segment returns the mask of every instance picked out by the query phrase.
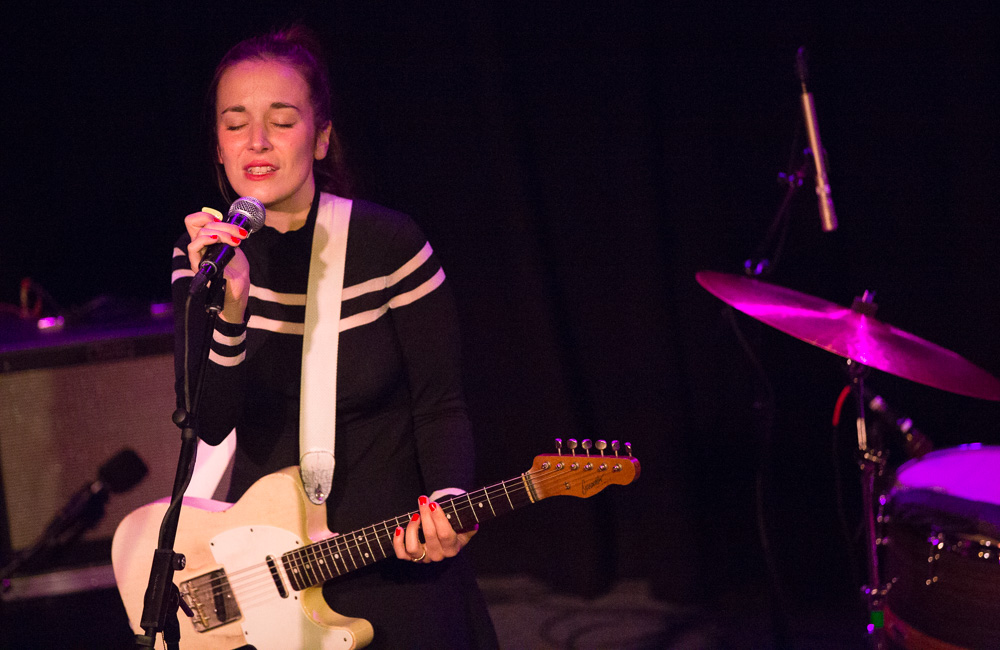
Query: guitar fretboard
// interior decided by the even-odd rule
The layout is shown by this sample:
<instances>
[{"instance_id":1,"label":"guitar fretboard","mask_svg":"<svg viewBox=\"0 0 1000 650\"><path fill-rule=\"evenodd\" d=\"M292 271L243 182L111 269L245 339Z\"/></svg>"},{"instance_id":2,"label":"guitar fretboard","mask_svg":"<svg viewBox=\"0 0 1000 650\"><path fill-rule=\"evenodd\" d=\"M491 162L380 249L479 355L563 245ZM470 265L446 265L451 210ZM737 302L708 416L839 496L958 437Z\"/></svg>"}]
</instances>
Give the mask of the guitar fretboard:
<instances>
[{"instance_id":1,"label":"guitar fretboard","mask_svg":"<svg viewBox=\"0 0 1000 650\"><path fill-rule=\"evenodd\" d=\"M396 528L406 526L415 512L411 512L403 515L285 553L281 559L292 588L297 591L313 586L385 559L396 558L392 543ZM529 491L531 487L530 478L527 474L461 495L439 504L456 530L469 530L478 522L486 521L533 502L535 498Z\"/></svg>"}]
</instances>

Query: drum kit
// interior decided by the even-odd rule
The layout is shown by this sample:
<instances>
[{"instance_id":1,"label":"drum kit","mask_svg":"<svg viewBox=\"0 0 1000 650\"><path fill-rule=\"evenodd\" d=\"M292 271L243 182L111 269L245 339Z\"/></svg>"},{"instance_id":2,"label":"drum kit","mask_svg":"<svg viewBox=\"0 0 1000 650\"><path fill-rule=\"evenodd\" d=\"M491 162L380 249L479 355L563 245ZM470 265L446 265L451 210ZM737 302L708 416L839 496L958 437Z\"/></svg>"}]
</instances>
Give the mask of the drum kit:
<instances>
[{"instance_id":1,"label":"drum kit","mask_svg":"<svg viewBox=\"0 0 1000 650\"><path fill-rule=\"evenodd\" d=\"M963 648L1000 648L1000 446L973 444L925 453L898 466L893 480L885 480L887 457L880 435L866 425L866 408L875 408L866 398L864 379L869 367L934 388L978 399L1000 401L1000 380L955 353L875 319L873 296L866 292L848 308L747 276L701 271L695 276L702 287L730 306L775 329L845 358L857 411L856 422L867 557L867 583L863 588L869 615L867 630L873 648L900 647L910 650L955 650Z\"/></svg>"}]
</instances>

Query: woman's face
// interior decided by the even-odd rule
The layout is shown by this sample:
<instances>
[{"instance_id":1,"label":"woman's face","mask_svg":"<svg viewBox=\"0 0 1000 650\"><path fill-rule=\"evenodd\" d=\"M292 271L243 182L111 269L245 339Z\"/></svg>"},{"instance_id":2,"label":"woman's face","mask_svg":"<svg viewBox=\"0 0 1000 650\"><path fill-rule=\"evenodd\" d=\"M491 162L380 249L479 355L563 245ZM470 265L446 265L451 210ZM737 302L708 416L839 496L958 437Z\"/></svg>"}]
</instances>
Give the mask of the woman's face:
<instances>
[{"instance_id":1,"label":"woman's face","mask_svg":"<svg viewBox=\"0 0 1000 650\"><path fill-rule=\"evenodd\" d=\"M330 124L317 134L308 84L296 69L277 60L246 60L229 67L219 79L216 97L216 129L218 145L218 160L224 167L228 180L238 195L257 198L270 210L290 213L309 209L314 194L313 160L325 157L329 143Z\"/></svg>"}]
</instances>

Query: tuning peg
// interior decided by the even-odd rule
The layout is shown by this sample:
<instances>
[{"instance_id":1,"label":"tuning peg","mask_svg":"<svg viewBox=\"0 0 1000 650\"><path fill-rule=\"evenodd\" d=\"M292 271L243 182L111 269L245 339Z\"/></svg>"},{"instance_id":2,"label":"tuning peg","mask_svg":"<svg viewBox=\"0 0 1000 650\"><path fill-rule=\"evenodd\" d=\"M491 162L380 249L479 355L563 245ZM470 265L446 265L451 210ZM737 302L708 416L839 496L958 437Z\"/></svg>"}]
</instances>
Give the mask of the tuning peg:
<instances>
[{"instance_id":1,"label":"tuning peg","mask_svg":"<svg viewBox=\"0 0 1000 650\"><path fill-rule=\"evenodd\" d=\"M603 440L597 440L594 445L600 452L602 457L604 455L604 451L607 447L607 442Z\"/></svg>"},{"instance_id":2,"label":"tuning peg","mask_svg":"<svg viewBox=\"0 0 1000 650\"><path fill-rule=\"evenodd\" d=\"M632 458L631 443L626 441L625 445L626 451L628 455L628 457Z\"/></svg>"},{"instance_id":3,"label":"tuning peg","mask_svg":"<svg viewBox=\"0 0 1000 650\"><path fill-rule=\"evenodd\" d=\"M557 454L560 455L562 454L562 439L560 438L555 438L555 443Z\"/></svg>"},{"instance_id":4,"label":"tuning peg","mask_svg":"<svg viewBox=\"0 0 1000 650\"><path fill-rule=\"evenodd\" d=\"M570 438L567 442L567 447L571 450L571 454L575 456L575 451L577 447L577 440Z\"/></svg>"},{"instance_id":5,"label":"tuning peg","mask_svg":"<svg viewBox=\"0 0 1000 650\"><path fill-rule=\"evenodd\" d=\"M611 446L614 452L615 452L615 457L619 455L620 446L620 442L617 440L613 440L611 444Z\"/></svg>"},{"instance_id":6,"label":"tuning peg","mask_svg":"<svg viewBox=\"0 0 1000 650\"><path fill-rule=\"evenodd\" d=\"M581 445L588 457L590 454L590 450L592 447L592 441L589 439L584 439Z\"/></svg>"}]
</instances>

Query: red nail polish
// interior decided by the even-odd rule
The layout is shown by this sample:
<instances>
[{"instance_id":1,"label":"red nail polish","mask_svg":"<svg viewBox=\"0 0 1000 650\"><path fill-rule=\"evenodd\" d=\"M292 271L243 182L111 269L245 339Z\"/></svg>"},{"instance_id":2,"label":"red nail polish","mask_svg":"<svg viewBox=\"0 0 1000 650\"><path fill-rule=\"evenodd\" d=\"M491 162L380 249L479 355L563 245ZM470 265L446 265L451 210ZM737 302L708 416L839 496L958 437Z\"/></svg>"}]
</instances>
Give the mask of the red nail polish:
<instances>
[{"instance_id":1,"label":"red nail polish","mask_svg":"<svg viewBox=\"0 0 1000 650\"><path fill-rule=\"evenodd\" d=\"M395 530L395 536L398 537L403 533L403 529L401 527L397 527Z\"/></svg>"},{"instance_id":2,"label":"red nail polish","mask_svg":"<svg viewBox=\"0 0 1000 650\"><path fill-rule=\"evenodd\" d=\"M420 516L419 513L414 513L411 518L411 522L415 522L418 521Z\"/></svg>"},{"instance_id":3,"label":"red nail polish","mask_svg":"<svg viewBox=\"0 0 1000 650\"><path fill-rule=\"evenodd\" d=\"M438 504L434 503L436 502L431 502L429 505L429 507L432 512L434 511L438 508Z\"/></svg>"},{"instance_id":4,"label":"red nail polish","mask_svg":"<svg viewBox=\"0 0 1000 650\"><path fill-rule=\"evenodd\" d=\"M239 233L242 237L246 237L248 235L248 231L242 228L238 228Z\"/></svg>"},{"instance_id":5,"label":"red nail polish","mask_svg":"<svg viewBox=\"0 0 1000 650\"><path fill-rule=\"evenodd\" d=\"M217 240L218 239L218 235L209 235L208 237L213 240Z\"/></svg>"},{"instance_id":6,"label":"red nail polish","mask_svg":"<svg viewBox=\"0 0 1000 650\"><path fill-rule=\"evenodd\" d=\"M422 506L427 505L429 499L425 496L420 496L418 500L418 503Z\"/></svg>"},{"instance_id":7,"label":"red nail polish","mask_svg":"<svg viewBox=\"0 0 1000 650\"><path fill-rule=\"evenodd\" d=\"M240 240L235 237L232 237L231 235L230 239L231 239L233 244L239 244L240 242Z\"/></svg>"}]
</instances>

